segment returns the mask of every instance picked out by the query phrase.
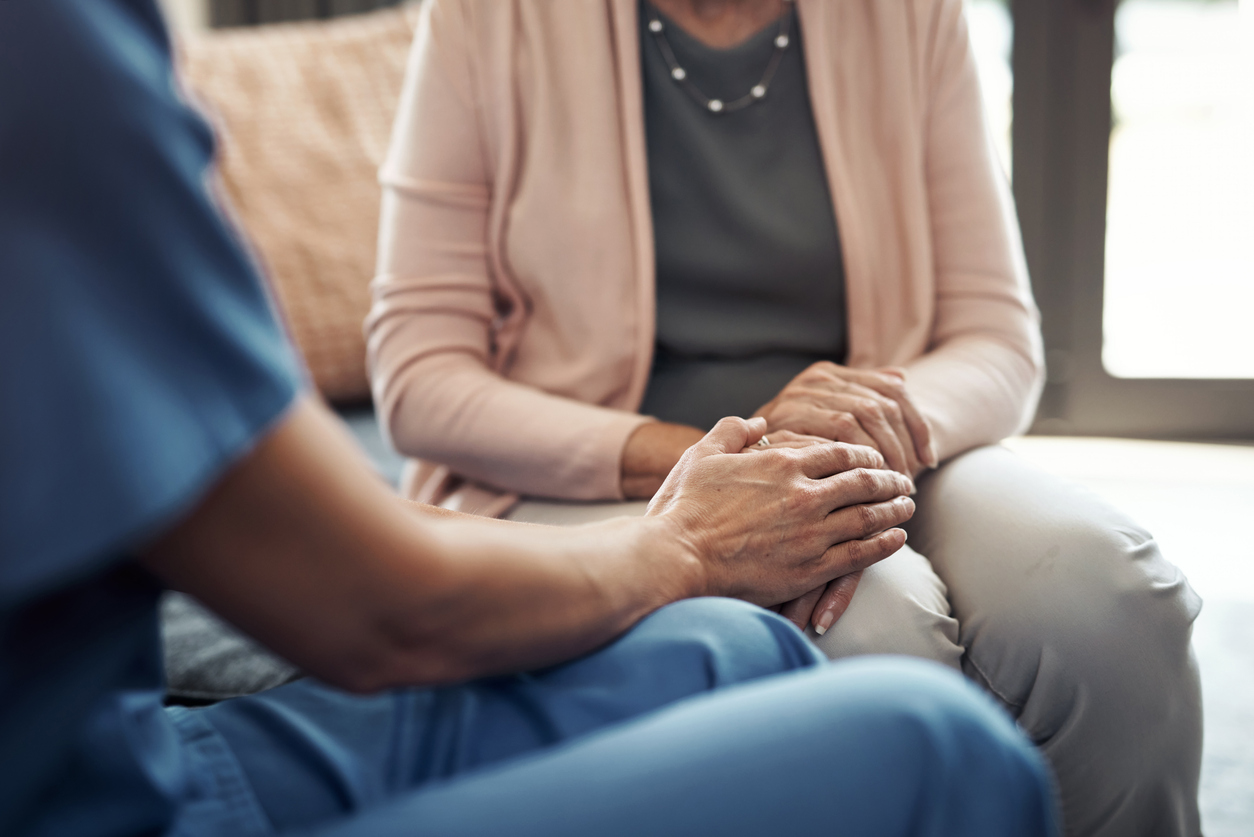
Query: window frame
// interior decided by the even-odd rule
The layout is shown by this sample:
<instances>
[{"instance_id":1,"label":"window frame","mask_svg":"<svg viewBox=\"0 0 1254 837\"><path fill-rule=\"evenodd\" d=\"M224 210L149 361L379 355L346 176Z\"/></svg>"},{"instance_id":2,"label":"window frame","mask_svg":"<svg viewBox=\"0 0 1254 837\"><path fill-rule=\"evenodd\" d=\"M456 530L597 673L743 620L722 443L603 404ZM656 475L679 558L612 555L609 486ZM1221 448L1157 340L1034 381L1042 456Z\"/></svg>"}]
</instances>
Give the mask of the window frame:
<instances>
[{"instance_id":1,"label":"window frame","mask_svg":"<svg viewBox=\"0 0 1254 837\"><path fill-rule=\"evenodd\" d=\"M1011 0L1014 25L1013 74L1013 185L1035 297L1041 310L1048 378L1032 432L1040 434L1248 440L1254 437L1254 379L1133 379L1110 376L1102 362L1106 227L1110 143L1112 123L1111 79L1115 53L1115 0Z\"/></svg>"}]
</instances>

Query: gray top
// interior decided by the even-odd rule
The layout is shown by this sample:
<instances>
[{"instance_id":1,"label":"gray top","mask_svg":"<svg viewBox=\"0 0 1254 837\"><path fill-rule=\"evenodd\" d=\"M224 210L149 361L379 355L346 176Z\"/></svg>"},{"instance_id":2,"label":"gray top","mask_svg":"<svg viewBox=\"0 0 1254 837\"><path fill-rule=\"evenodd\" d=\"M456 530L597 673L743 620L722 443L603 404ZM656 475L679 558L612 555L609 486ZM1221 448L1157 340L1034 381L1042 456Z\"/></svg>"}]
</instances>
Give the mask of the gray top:
<instances>
[{"instance_id":1,"label":"gray top","mask_svg":"<svg viewBox=\"0 0 1254 837\"><path fill-rule=\"evenodd\" d=\"M640 20L646 133L657 274L657 343L652 373L641 411L661 419L707 428L724 415L749 415L777 394L790 378L818 359L842 362L847 351L843 261L834 211L809 101L799 28L794 14L788 47L765 99L737 112L715 114L704 109L674 79L648 27L647 7L641 3ZM707 47L664 18L668 42L689 78L705 95L731 101L745 95L760 79L774 48L775 22L740 45L724 50Z\"/></svg>"}]
</instances>

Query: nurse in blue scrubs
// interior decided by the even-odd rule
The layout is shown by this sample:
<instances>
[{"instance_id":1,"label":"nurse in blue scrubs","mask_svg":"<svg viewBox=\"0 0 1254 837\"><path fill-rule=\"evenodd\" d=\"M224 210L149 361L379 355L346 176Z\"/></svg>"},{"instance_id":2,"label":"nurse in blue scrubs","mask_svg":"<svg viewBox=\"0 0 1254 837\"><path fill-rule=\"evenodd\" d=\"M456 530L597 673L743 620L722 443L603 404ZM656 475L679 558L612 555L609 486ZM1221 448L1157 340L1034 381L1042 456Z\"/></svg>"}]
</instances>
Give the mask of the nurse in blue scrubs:
<instances>
[{"instance_id":1,"label":"nurse in blue scrubs","mask_svg":"<svg viewBox=\"0 0 1254 837\"><path fill-rule=\"evenodd\" d=\"M1045 767L1007 718L956 676L917 662L871 660L826 666L789 623L764 609L887 556L901 544L910 486L867 449L799 441L770 451L744 452L763 432L756 423L726 419L677 466L649 517L566 530L471 519L405 504L374 478L347 437L310 393L253 268L213 205L207 185L213 138L174 86L167 38L153 0L0 0L0 835L260 835L310 829L329 834L646 834L1049 835L1054 817ZM156 599L165 586L186 590L315 676L270 692L197 710L163 707Z\"/></svg>"}]
</instances>

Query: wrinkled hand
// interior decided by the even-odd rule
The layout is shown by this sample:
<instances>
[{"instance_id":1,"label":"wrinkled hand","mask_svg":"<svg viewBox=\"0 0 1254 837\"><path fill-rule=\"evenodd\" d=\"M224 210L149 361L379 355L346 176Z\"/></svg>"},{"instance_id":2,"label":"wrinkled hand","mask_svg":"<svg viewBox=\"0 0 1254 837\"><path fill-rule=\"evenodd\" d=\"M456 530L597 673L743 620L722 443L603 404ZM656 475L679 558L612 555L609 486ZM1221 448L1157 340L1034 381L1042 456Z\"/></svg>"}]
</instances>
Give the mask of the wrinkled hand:
<instances>
[{"instance_id":1,"label":"wrinkled hand","mask_svg":"<svg viewBox=\"0 0 1254 837\"><path fill-rule=\"evenodd\" d=\"M915 406L905 388L905 372L899 369L867 370L853 369L828 362L819 362L809 367L790 382L783 391L754 414L767 419L769 433L785 430L832 440L871 447L880 452L891 469L914 477L925 468L937 466L937 457L929 426Z\"/></svg>"},{"instance_id":2,"label":"wrinkled hand","mask_svg":"<svg viewBox=\"0 0 1254 837\"><path fill-rule=\"evenodd\" d=\"M907 495L914 488L910 479L886 469L883 456L869 448L825 441L758 449L750 456L740 452L760 440L767 423L761 419L726 418L682 457L651 502L647 514L669 520L675 536L694 560L702 577L698 587L704 594L735 597L766 606L788 602L835 579L861 570L896 552L905 542L905 532L895 527L910 518L915 507Z\"/></svg>"},{"instance_id":3,"label":"wrinkled hand","mask_svg":"<svg viewBox=\"0 0 1254 837\"><path fill-rule=\"evenodd\" d=\"M779 606L778 612L803 630L812 623L817 633L822 635L844 614L851 602L863 572L859 571L835 579L810 591L798 598ZM779 431L769 435L769 447L805 447L817 443L821 444L829 441L819 437L807 436L786 431ZM745 453L759 452L765 449L757 444L743 449Z\"/></svg>"},{"instance_id":4,"label":"wrinkled hand","mask_svg":"<svg viewBox=\"0 0 1254 837\"><path fill-rule=\"evenodd\" d=\"M818 444L830 444L832 440L821 437L801 434L786 430L781 430L770 434L760 436L758 441L742 449L741 453L755 453L770 449L795 448L803 448Z\"/></svg>"}]
</instances>

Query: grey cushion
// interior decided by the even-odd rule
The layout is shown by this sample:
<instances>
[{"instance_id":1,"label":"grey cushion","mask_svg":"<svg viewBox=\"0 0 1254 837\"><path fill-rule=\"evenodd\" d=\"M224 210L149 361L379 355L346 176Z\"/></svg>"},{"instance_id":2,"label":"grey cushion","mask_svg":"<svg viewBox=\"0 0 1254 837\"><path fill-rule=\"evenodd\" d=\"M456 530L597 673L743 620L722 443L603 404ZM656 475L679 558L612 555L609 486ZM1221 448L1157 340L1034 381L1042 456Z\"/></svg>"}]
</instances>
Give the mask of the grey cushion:
<instances>
[{"instance_id":1,"label":"grey cushion","mask_svg":"<svg viewBox=\"0 0 1254 837\"><path fill-rule=\"evenodd\" d=\"M208 702L259 692L297 679L301 675L296 667L269 652L254 641L224 622L194 599L181 593L167 592L163 597L161 609L168 697L175 702Z\"/></svg>"},{"instance_id":2,"label":"grey cushion","mask_svg":"<svg viewBox=\"0 0 1254 837\"><path fill-rule=\"evenodd\" d=\"M191 597L172 592L165 595L161 610L168 695L172 702L208 702L257 692L283 684L301 676L296 667L269 652L257 643L224 622ZM366 452L377 471L393 486L398 484L404 461L383 439L371 408L342 409L340 415Z\"/></svg>"}]
</instances>

